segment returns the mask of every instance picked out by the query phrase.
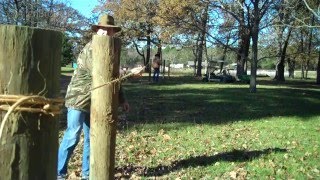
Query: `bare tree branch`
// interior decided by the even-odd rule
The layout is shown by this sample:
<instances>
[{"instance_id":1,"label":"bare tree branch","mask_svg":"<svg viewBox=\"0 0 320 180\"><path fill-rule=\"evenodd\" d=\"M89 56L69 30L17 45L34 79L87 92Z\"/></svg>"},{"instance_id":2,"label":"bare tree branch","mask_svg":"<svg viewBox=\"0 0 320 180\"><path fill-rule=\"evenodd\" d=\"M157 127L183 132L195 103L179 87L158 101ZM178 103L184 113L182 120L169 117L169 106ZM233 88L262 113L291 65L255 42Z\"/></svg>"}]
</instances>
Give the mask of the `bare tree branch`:
<instances>
[{"instance_id":1,"label":"bare tree branch","mask_svg":"<svg viewBox=\"0 0 320 180\"><path fill-rule=\"evenodd\" d=\"M316 17L320 19L320 12L318 12L318 13L313 10L306 1L307 0L303 0L304 3L308 10L313 13ZM320 7L317 8L320 9Z\"/></svg>"}]
</instances>

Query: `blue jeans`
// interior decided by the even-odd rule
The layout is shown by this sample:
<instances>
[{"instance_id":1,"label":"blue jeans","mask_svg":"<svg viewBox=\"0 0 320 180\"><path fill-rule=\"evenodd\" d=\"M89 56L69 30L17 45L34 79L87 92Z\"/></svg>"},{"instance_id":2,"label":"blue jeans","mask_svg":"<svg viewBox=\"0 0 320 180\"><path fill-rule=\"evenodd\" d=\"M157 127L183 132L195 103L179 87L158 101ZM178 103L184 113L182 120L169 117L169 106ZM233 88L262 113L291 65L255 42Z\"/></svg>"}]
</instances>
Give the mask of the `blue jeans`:
<instances>
[{"instance_id":1,"label":"blue jeans","mask_svg":"<svg viewBox=\"0 0 320 180\"><path fill-rule=\"evenodd\" d=\"M154 82L158 82L159 78L160 69L158 68L154 68L153 80Z\"/></svg>"},{"instance_id":2,"label":"blue jeans","mask_svg":"<svg viewBox=\"0 0 320 180\"><path fill-rule=\"evenodd\" d=\"M68 162L75 148L78 143L80 138L81 131L83 128L84 136L83 158L82 161L82 176L89 176L89 170L90 164L89 160L90 150L90 113L85 112L78 110L68 108L67 121L67 128L64 134L64 136L60 145L58 155L58 167L57 171L58 176L65 175L67 174L67 170Z\"/></svg>"}]
</instances>

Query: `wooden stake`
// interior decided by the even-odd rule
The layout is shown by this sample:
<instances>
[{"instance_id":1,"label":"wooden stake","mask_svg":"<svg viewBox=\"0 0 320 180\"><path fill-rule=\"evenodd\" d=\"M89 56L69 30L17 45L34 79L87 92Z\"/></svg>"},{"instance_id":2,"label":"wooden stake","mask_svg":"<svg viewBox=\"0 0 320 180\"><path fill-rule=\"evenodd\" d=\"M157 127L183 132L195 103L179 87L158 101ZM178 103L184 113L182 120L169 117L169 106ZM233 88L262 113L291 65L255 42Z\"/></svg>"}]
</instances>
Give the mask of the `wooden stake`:
<instances>
[{"instance_id":1,"label":"wooden stake","mask_svg":"<svg viewBox=\"0 0 320 180\"><path fill-rule=\"evenodd\" d=\"M56 31L9 25L0 25L0 94L25 95L38 95L41 91L45 97L52 98L58 97L60 88L59 84L62 41L62 33ZM2 136L0 140L0 179L16 180L17 179L25 180L56 179L56 173L58 142L58 122L57 117L53 117L42 113L14 112L9 118L5 125ZM0 111L0 121L1 123L6 111Z\"/></svg>"},{"instance_id":2,"label":"wooden stake","mask_svg":"<svg viewBox=\"0 0 320 180\"><path fill-rule=\"evenodd\" d=\"M91 98L90 146L90 179L97 179L109 180L114 179L115 157L116 131L117 115L119 91L119 82L107 85L92 91ZM92 76L93 79L92 86L95 87L99 86L119 77L119 64L121 45L120 39L114 37L94 35L92 42L93 63Z\"/></svg>"}]
</instances>

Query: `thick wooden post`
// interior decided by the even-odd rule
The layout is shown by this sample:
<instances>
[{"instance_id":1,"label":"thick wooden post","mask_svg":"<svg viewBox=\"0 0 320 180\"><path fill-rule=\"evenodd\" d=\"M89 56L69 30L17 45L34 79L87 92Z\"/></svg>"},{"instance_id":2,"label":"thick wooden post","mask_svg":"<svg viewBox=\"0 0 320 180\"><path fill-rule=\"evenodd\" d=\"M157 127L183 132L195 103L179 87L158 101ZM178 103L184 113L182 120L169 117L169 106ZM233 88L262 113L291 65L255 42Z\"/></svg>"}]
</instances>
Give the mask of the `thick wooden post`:
<instances>
[{"instance_id":1,"label":"thick wooden post","mask_svg":"<svg viewBox=\"0 0 320 180\"><path fill-rule=\"evenodd\" d=\"M26 27L7 25L0 25L0 94L25 95L37 95L41 92L46 92L44 96L50 98L56 98L59 94L60 87L59 84L62 41L62 34L55 31ZM56 178L56 172L58 141L58 122L57 117L37 113L15 112L8 117L9 118L5 125L0 141L0 179L13 180L41 180L45 179L52 180ZM2 121L6 112L0 110L0 123Z\"/></svg>"},{"instance_id":2,"label":"thick wooden post","mask_svg":"<svg viewBox=\"0 0 320 180\"><path fill-rule=\"evenodd\" d=\"M97 180L109 180L114 179L116 132L117 116L119 89L119 82L107 85L93 91L91 95L91 107L90 140L90 179ZM94 35L92 42L93 63L92 76L93 79L92 86L96 87L111 81L119 77L119 64L121 45L120 39L114 37Z\"/></svg>"}]
</instances>

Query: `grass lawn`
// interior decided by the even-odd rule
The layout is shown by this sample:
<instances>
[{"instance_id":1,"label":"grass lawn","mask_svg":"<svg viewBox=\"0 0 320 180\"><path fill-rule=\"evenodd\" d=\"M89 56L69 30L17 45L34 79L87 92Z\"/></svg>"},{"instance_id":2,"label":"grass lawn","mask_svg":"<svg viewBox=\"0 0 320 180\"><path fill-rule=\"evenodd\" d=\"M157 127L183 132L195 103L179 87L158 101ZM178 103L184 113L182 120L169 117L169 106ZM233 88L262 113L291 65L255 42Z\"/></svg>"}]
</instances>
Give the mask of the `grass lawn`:
<instances>
[{"instance_id":1,"label":"grass lawn","mask_svg":"<svg viewBox=\"0 0 320 180\"><path fill-rule=\"evenodd\" d=\"M147 77L129 80L124 83L127 98L131 106L131 110L127 115L121 112L117 138L116 154L117 178L146 179L197 179L320 179L320 91L313 78L309 81L289 80L283 84L279 84L267 78L258 79L257 94L249 93L249 88L247 84L233 83L235 84L204 83L189 76L176 76L163 80L159 84L148 83ZM70 171L79 171L81 163L75 155L70 166ZM81 152L80 147L76 152Z\"/></svg>"},{"instance_id":2,"label":"grass lawn","mask_svg":"<svg viewBox=\"0 0 320 180\"><path fill-rule=\"evenodd\" d=\"M61 67L61 74L64 75L72 75L72 74L74 70L74 68L70 67Z\"/></svg>"}]
</instances>

